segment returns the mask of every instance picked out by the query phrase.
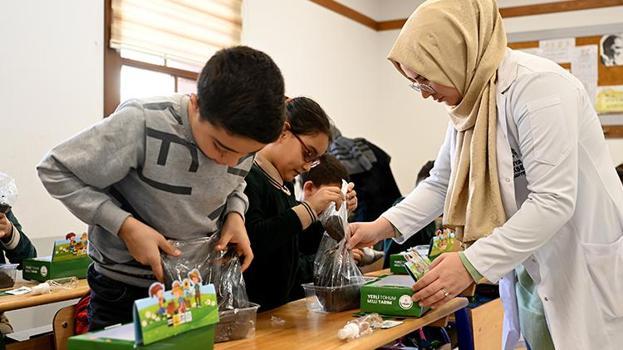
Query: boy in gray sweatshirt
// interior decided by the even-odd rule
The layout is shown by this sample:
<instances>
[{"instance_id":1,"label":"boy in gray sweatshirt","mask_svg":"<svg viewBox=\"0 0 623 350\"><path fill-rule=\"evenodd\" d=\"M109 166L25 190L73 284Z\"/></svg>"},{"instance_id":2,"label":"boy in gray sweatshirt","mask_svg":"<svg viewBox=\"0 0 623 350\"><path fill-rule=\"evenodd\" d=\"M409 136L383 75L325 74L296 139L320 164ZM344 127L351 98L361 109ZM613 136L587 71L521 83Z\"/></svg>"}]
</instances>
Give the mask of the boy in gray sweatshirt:
<instances>
[{"instance_id":1,"label":"boy in gray sweatshirt","mask_svg":"<svg viewBox=\"0 0 623 350\"><path fill-rule=\"evenodd\" d=\"M93 261L87 274L92 296L89 308L90 330L97 330L113 324L131 322L133 301L148 296L147 287L156 280L163 280L160 252L171 255L180 255L166 240L187 240L208 236L220 229L221 238L217 248L224 249L227 244L235 244L240 255L244 256L243 269L248 267L253 257L243 219L249 201L244 193L245 177L252 166L254 154L279 136L284 124L284 84L281 72L268 55L248 47L239 46L218 51L205 65L198 80L197 94L130 100L120 105L113 114L52 149L37 167L40 179L50 194L61 201L73 214L89 225L89 254Z\"/></svg>"}]
</instances>

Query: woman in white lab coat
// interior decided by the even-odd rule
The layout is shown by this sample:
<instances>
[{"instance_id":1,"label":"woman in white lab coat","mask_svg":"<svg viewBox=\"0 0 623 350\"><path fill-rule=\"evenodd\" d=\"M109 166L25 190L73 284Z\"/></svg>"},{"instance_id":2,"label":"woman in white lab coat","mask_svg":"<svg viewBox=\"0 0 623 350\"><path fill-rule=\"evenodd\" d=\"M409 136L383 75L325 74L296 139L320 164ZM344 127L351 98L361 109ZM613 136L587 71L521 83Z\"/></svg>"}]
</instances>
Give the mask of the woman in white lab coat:
<instances>
[{"instance_id":1,"label":"woman in white lab coat","mask_svg":"<svg viewBox=\"0 0 623 350\"><path fill-rule=\"evenodd\" d=\"M352 224L350 246L366 246L389 236L401 242L443 213L445 225L454 228L468 247L464 252L444 254L435 261L430 271L414 285L414 300L426 306L438 306L454 297L481 277L499 284L505 310L504 331L504 349L513 349L521 333L533 349L619 349L623 347L623 189L616 175L597 116L582 83L553 62L506 48L506 35L494 0L430 0L420 6L407 21L389 54L389 59L422 95L447 104L450 121L445 140L429 178L423 182L400 204L389 210L374 222Z\"/></svg>"}]
</instances>

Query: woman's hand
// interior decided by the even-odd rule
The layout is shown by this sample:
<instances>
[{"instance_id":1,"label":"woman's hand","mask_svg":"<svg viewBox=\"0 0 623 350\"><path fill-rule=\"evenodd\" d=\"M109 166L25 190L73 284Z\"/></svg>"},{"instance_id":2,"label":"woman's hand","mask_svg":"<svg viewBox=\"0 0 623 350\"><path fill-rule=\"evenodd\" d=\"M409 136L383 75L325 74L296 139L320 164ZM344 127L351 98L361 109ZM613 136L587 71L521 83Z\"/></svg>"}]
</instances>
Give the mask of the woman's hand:
<instances>
[{"instance_id":1,"label":"woman's hand","mask_svg":"<svg viewBox=\"0 0 623 350\"><path fill-rule=\"evenodd\" d=\"M429 271L420 279L414 284L413 289L415 293L412 297L414 302L419 302L420 306L436 308L442 305L458 295L471 285L474 281L464 266L457 252L443 254L433 261Z\"/></svg>"},{"instance_id":2,"label":"woman's hand","mask_svg":"<svg viewBox=\"0 0 623 350\"><path fill-rule=\"evenodd\" d=\"M365 223L352 223L349 225L351 237L348 240L348 248L359 248L372 246L377 242L386 238L394 237L394 230L392 225L386 218L381 217L373 222Z\"/></svg>"}]
</instances>

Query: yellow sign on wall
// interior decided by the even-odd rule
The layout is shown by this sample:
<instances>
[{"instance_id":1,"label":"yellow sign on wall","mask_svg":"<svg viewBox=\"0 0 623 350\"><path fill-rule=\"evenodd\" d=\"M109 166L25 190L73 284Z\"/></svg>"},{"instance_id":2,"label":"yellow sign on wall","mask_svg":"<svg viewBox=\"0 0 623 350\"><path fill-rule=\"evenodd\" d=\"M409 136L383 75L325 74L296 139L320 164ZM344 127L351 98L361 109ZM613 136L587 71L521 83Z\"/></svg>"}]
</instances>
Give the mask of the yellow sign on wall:
<instances>
[{"instance_id":1,"label":"yellow sign on wall","mask_svg":"<svg viewBox=\"0 0 623 350\"><path fill-rule=\"evenodd\" d=\"M623 112L623 84L618 86L609 86L599 87L596 99L596 109L598 113L619 113Z\"/></svg>"}]
</instances>

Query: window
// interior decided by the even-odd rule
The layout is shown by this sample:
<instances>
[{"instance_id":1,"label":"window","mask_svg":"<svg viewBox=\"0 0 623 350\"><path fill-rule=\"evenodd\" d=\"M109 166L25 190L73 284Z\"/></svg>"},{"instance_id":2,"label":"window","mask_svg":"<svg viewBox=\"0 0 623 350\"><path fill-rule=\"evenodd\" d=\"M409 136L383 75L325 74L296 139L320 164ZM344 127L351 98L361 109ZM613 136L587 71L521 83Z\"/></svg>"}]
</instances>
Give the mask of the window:
<instances>
[{"instance_id":1,"label":"window","mask_svg":"<svg viewBox=\"0 0 623 350\"><path fill-rule=\"evenodd\" d=\"M165 73L156 72L148 70L136 68L129 66L122 66L120 76L120 101L125 101L131 98L139 98L153 96L166 96L175 92L175 77Z\"/></svg>"},{"instance_id":2,"label":"window","mask_svg":"<svg viewBox=\"0 0 623 350\"><path fill-rule=\"evenodd\" d=\"M239 43L241 28L241 0L204 0L200 1L186 0L105 0L105 27L104 78L104 115L111 114L120 102L132 98L195 92L197 77L206 60L216 51Z\"/></svg>"}]
</instances>

